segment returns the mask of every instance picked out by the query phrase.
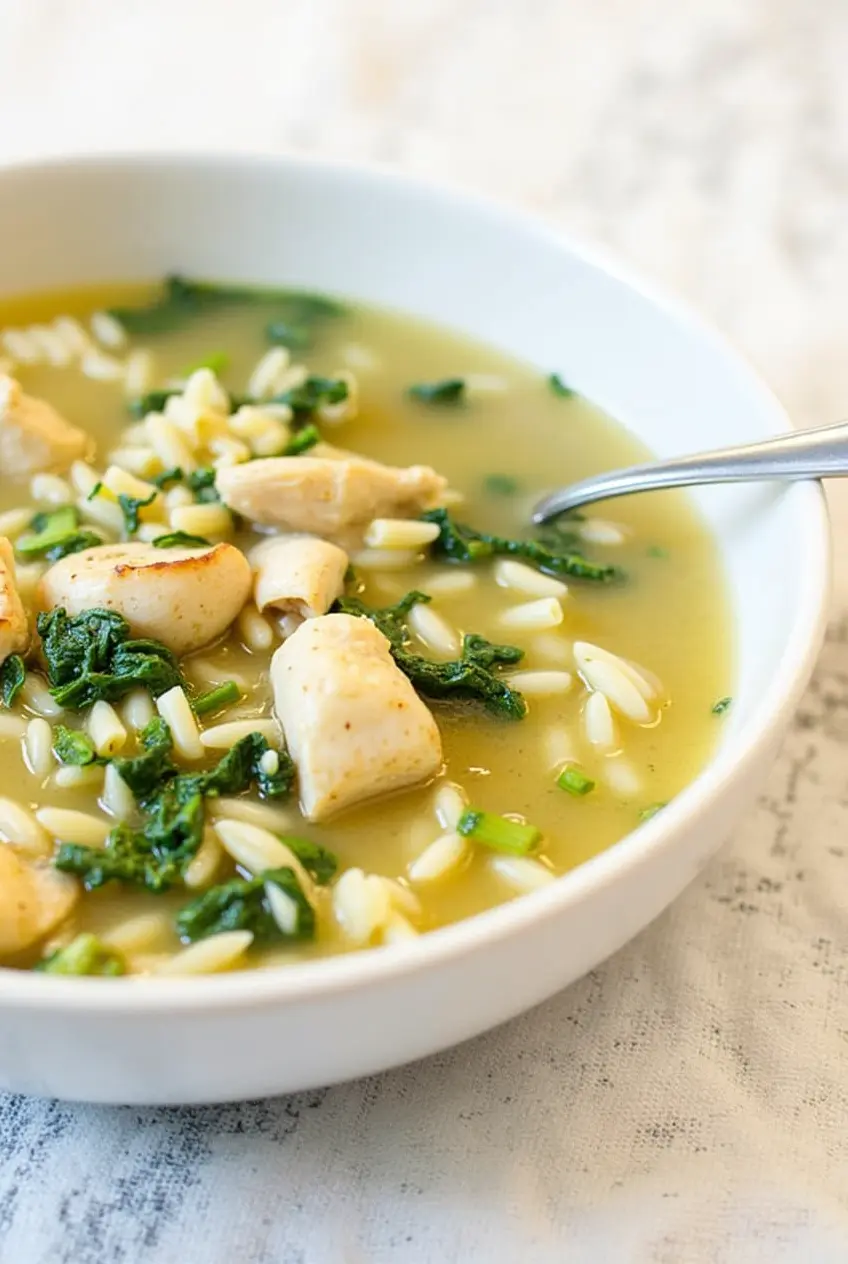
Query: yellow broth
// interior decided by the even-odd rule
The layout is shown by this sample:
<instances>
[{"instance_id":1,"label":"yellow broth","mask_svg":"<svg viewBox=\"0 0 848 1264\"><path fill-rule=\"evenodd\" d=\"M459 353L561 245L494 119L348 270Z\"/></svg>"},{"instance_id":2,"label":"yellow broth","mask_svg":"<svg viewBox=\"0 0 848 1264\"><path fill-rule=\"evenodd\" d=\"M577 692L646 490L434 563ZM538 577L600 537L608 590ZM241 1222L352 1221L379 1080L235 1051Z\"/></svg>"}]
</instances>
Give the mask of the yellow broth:
<instances>
[{"instance_id":1,"label":"yellow broth","mask_svg":"<svg viewBox=\"0 0 848 1264\"><path fill-rule=\"evenodd\" d=\"M600 514L626 527L627 539L619 546L584 544L588 558L622 567L627 581L610 585L570 579L563 624L541 637L561 645L566 662L551 662L540 650L540 634L499 627L503 609L531 599L496 585L491 561L475 565L476 586L468 593L435 597L431 606L462 632L473 632L526 649L520 668L574 668L568 649L574 640L589 640L648 668L661 678L665 700L658 723L644 729L618 718L622 755L598 756L587 744L580 721L586 692L578 678L568 695L529 700L528 716L518 723L495 719L477 705L431 703L443 737L447 780L463 787L473 806L504 814L520 814L544 833L537 857L559 874L600 852L637 827L644 808L669 800L697 774L714 747L721 722L712 705L730 690L729 611L716 546L684 495L665 492L602 506ZM324 375L351 366L359 384L359 416L323 434L329 441L389 464L431 464L466 498L453 512L461 521L504 535L526 535L530 507L542 492L590 473L646 457L636 439L581 398L555 395L541 371L458 335L404 316L359 305L317 326L314 346L291 357ZM405 881L409 863L441 832L433 810L433 786L424 786L355 808L318 827L301 820L293 801L285 805L293 834L318 840L338 856L341 871L352 866ZM225 352L229 362L220 379L231 392L244 393L251 370L265 350L265 312L246 303L197 316L170 333L131 338L130 346L151 349L157 387L212 353ZM129 421L122 382L90 380L74 366L22 366L15 370L27 392L48 399L69 420L87 430L96 444L95 467L102 471ZM516 895L488 866L486 847L474 846L468 864L444 880L415 888L424 909L416 928L424 931L467 917ZM182 663L195 686L235 675L249 684L249 697L207 723L272 714L268 670L271 653L251 654L233 634ZM82 930L102 932L143 911L176 910L197 892L154 895L112 883L78 900L71 922L13 964L25 965ZM150 289L109 287L20 298L0 305L0 328L22 328L66 312L84 319L97 308L147 301ZM62 789L27 772L18 738L2 740L0 793L35 807L46 804L100 813L97 789ZM372 605L386 605L456 567L425 560L403 571L358 572L361 596ZM409 384L471 374L489 375L504 382L504 391L480 390L461 408L427 406L407 396ZM568 729L574 758L597 783L591 794L574 798L558 787L545 742L553 725ZM341 951L347 946L327 909L323 909L316 943L251 950L246 964L267 965ZM143 973L181 945L169 930L129 963ZM32 503L27 484L0 481L0 511ZM515 494L499 494L486 486L491 475L506 475L517 483ZM608 781L625 762L633 787L614 790ZM226 856L213 881L235 876ZM246 547L258 537L245 528L233 540ZM63 722L82 728L84 716L71 714Z\"/></svg>"}]
</instances>

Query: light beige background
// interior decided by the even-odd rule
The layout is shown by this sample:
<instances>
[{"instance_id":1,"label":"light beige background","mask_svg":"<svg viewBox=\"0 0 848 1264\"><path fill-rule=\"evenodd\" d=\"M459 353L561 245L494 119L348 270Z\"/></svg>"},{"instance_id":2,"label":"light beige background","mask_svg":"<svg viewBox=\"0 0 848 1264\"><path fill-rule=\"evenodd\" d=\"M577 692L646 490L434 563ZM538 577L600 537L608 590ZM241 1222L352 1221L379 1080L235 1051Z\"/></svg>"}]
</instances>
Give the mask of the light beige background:
<instances>
[{"instance_id":1,"label":"light beige background","mask_svg":"<svg viewBox=\"0 0 848 1264\"><path fill-rule=\"evenodd\" d=\"M833 626L819 671L761 803L703 877L651 930L593 975L527 1017L442 1057L366 1082L277 1102L186 1112L106 1111L0 1099L0 1261L221 1261L463 1261L843 1261L848 1259L848 566L841 542L848 524L848 485L833 487L837 556ZM609 248L692 301L747 353L802 425L848 415L848 5L842 0L274 0L4 0L0 8L0 157L75 149L170 146L266 148L375 160L497 194Z\"/></svg>"}]
</instances>

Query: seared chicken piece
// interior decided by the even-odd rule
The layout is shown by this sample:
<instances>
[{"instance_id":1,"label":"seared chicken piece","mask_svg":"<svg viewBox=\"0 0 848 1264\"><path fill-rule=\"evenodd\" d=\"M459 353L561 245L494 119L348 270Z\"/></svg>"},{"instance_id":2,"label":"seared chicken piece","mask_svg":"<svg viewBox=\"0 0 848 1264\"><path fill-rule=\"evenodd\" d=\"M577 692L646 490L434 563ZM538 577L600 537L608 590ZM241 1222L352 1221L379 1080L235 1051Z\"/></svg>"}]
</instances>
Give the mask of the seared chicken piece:
<instances>
[{"instance_id":1,"label":"seared chicken piece","mask_svg":"<svg viewBox=\"0 0 848 1264\"><path fill-rule=\"evenodd\" d=\"M74 878L57 870L47 860L32 860L17 850L12 844L0 843L0 957L9 957L30 947L49 933L67 917L79 897L79 885Z\"/></svg>"},{"instance_id":2,"label":"seared chicken piece","mask_svg":"<svg viewBox=\"0 0 848 1264\"><path fill-rule=\"evenodd\" d=\"M363 525L375 517L411 517L438 504L448 482L428 466L392 467L348 453L337 457L280 457L261 459L218 470L215 484L224 503L254 522L332 538L351 526Z\"/></svg>"},{"instance_id":3,"label":"seared chicken piece","mask_svg":"<svg viewBox=\"0 0 848 1264\"><path fill-rule=\"evenodd\" d=\"M233 622L249 597L252 580L251 568L243 553L226 542L211 547L158 549L151 544L134 542L98 546L70 555L55 563L42 578L39 597L42 608L61 606L72 616L90 608L105 608L118 611L128 621L136 635L158 639L180 656L213 641Z\"/></svg>"},{"instance_id":4,"label":"seared chicken piece","mask_svg":"<svg viewBox=\"0 0 848 1264\"><path fill-rule=\"evenodd\" d=\"M293 615L301 621L325 614L343 590L348 561L347 554L334 544L311 536L283 536L264 541L253 549L249 556L254 568L254 599L259 611L271 606L285 614Z\"/></svg>"},{"instance_id":5,"label":"seared chicken piece","mask_svg":"<svg viewBox=\"0 0 848 1264\"><path fill-rule=\"evenodd\" d=\"M275 710L283 728L287 745L298 771L302 810L309 820L320 821L353 804L416 784L437 774L443 761L440 735L433 716L392 659L388 640L369 620L342 614L330 614L305 621L274 654L270 668Z\"/></svg>"},{"instance_id":6,"label":"seared chicken piece","mask_svg":"<svg viewBox=\"0 0 848 1264\"><path fill-rule=\"evenodd\" d=\"M91 444L85 432L67 422L47 401L25 394L17 379L0 374L0 469L5 476L21 477L44 471L64 471L75 460L84 456Z\"/></svg>"},{"instance_id":7,"label":"seared chicken piece","mask_svg":"<svg viewBox=\"0 0 848 1264\"><path fill-rule=\"evenodd\" d=\"M26 648L29 638L29 630L27 618L16 585L14 556L11 544L7 538L0 536L0 663L4 662L10 655L21 652Z\"/></svg>"}]
</instances>

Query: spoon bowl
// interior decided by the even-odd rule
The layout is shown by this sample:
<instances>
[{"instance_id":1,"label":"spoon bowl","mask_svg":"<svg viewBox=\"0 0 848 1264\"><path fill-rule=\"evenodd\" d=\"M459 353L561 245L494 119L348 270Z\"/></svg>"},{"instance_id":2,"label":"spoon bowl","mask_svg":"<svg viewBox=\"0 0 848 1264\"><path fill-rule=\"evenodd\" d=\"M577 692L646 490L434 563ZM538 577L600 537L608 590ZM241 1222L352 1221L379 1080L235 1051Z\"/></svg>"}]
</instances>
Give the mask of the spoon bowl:
<instances>
[{"instance_id":1,"label":"spoon bowl","mask_svg":"<svg viewBox=\"0 0 848 1264\"><path fill-rule=\"evenodd\" d=\"M848 421L811 430L792 433L760 442L730 447L680 458L642 464L593 476L553 492L537 503L532 514L532 521L538 525L592 503L645 491L722 483L735 483L765 480L796 481L848 475Z\"/></svg>"}]
</instances>

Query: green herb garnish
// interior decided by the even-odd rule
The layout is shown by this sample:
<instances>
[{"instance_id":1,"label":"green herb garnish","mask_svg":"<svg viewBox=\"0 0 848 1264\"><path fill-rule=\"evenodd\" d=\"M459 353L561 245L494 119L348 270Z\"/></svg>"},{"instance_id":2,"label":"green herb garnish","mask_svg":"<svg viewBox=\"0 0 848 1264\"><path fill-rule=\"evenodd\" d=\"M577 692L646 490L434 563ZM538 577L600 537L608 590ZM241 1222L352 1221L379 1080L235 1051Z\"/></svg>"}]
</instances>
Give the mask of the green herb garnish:
<instances>
[{"instance_id":1,"label":"green herb garnish","mask_svg":"<svg viewBox=\"0 0 848 1264\"><path fill-rule=\"evenodd\" d=\"M299 385L272 397L268 402L276 404L285 404L293 409L295 424L301 424L311 420L315 413L322 408L335 405L347 399L349 394L349 384L345 378L333 378L311 375Z\"/></svg>"},{"instance_id":2,"label":"green herb garnish","mask_svg":"<svg viewBox=\"0 0 848 1264\"><path fill-rule=\"evenodd\" d=\"M575 796L582 797L594 790L596 783L584 773L577 764L567 764L560 773L557 779L557 785L562 789Z\"/></svg>"},{"instance_id":3,"label":"green herb garnish","mask_svg":"<svg viewBox=\"0 0 848 1264\"><path fill-rule=\"evenodd\" d=\"M189 473L186 479L188 485L198 503L210 503L219 501L220 497L215 486L215 479L216 471L211 467L201 467Z\"/></svg>"},{"instance_id":4,"label":"green herb garnish","mask_svg":"<svg viewBox=\"0 0 848 1264\"><path fill-rule=\"evenodd\" d=\"M571 398L577 393L566 384L560 375L553 373L548 376L548 384L553 394L562 398Z\"/></svg>"},{"instance_id":5,"label":"green herb garnish","mask_svg":"<svg viewBox=\"0 0 848 1264\"><path fill-rule=\"evenodd\" d=\"M95 935L83 932L63 948L58 949L37 963L34 969L39 972L51 974L73 976L95 976L110 977L123 975L126 971L124 960L115 950L106 945Z\"/></svg>"},{"instance_id":6,"label":"green herb garnish","mask_svg":"<svg viewBox=\"0 0 848 1264\"><path fill-rule=\"evenodd\" d=\"M152 390L131 401L128 406L130 414L134 417L140 419L152 412L157 413L163 412L169 398L182 393L178 387Z\"/></svg>"},{"instance_id":7,"label":"green herb garnish","mask_svg":"<svg viewBox=\"0 0 848 1264\"><path fill-rule=\"evenodd\" d=\"M639 811L638 816L641 823L649 820L667 806L667 801L662 801L646 806Z\"/></svg>"},{"instance_id":8,"label":"green herb garnish","mask_svg":"<svg viewBox=\"0 0 848 1264\"><path fill-rule=\"evenodd\" d=\"M342 597L333 606L332 610L370 619L389 640L394 661L420 693L430 698L450 698L481 701L490 712L511 719L522 719L526 713L526 704L521 694L510 687L495 671L499 666L517 663L523 656L523 651L513 646L493 644L477 634L464 635L461 655L458 660L439 662L423 657L410 649L411 637L405 621L409 611L416 604L430 601L429 595L413 590L393 606L382 608L369 607L357 597Z\"/></svg>"},{"instance_id":9,"label":"green herb garnish","mask_svg":"<svg viewBox=\"0 0 848 1264\"><path fill-rule=\"evenodd\" d=\"M178 467L174 467L165 471L158 475L153 476L150 481L154 483L161 491L174 484L182 483L184 476L182 469Z\"/></svg>"},{"instance_id":10,"label":"green herb garnish","mask_svg":"<svg viewBox=\"0 0 848 1264\"><path fill-rule=\"evenodd\" d=\"M517 479L508 475L495 473L487 476L484 481L484 490L491 495L505 497L514 495L518 492L520 485Z\"/></svg>"},{"instance_id":11,"label":"green herb garnish","mask_svg":"<svg viewBox=\"0 0 848 1264\"><path fill-rule=\"evenodd\" d=\"M556 536L549 533L545 543L529 540L516 540L478 531L465 524L455 522L447 509L434 509L422 515L422 520L436 523L440 529L440 536L431 544L432 556L453 562L468 564L492 557L504 555L521 557L535 565L543 573L558 577L569 576L603 582L619 577L621 573L615 567L592 563L580 553L568 548L569 540L565 538L562 546L558 546Z\"/></svg>"},{"instance_id":12,"label":"green herb garnish","mask_svg":"<svg viewBox=\"0 0 848 1264\"><path fill-rule=\"evenodd\" d=\"M465 391L465 381L461 378L449 378L438 381L414 384L407 389L410 397L422 403L440 406L456 406L464 401Z\"/></svg>"},{"instance_id":13,"label":"green herb garnish","mask_svg":"<svg viewBox=\"0 0 848 1264\"><path fill-rule=\"evenodd\" d=\"M155 489L147 498L141 499L130 496L124 493L119 493L117 498L124 517L125 531L130 535L138 531L139 525L139 510L152 504L158 493Z\"/></svg>"},{"instance_id":14,"label":"green herb garnish","mask_svg":"<svg viewBox=\"0 0 848 1264\"><path fill-rule=\"evenodd\" d=\"M13 654L8 657L0 667L0 697L5 707L11 708L24 684L26 679L26 668L24 660L21 655Z\"/></svg>"},{"instance_id":15,"label":"green herb garnish","mask_svg":"<svg viewBox=\"0 0 848 1264\"><path fill-rule=\"evenodd\" d=\"M473 841L481 843L495 850L512 854L523 855L531 851L541 839L541 831L534 826L513 821L500 815L467 807L457 823L457 832Z\"/></svg>"},{"instance_id":16,"label":"green herb garnish","mask_svg":"<svg viewBox=\"0 0 848 1264\"><path fill-rule=\"evenodd\" d=\"M292 324L282 320L272 320L265 327L266 340L273 345L283 346L291 350L303 350L309 347L311 338L308 328Z\"/></svg>"},{"instance_id":17,"label":"green herb garnish","mask_svg":"<svg viewBox=\"0 0 848 1264\"><path fill-rule=\"evenodd\" d=\"M712 708L712 713L715 715L723 715L730 709L733 700L731 696L727 696L716 701Z\"/></svg>"}]
</instances>

